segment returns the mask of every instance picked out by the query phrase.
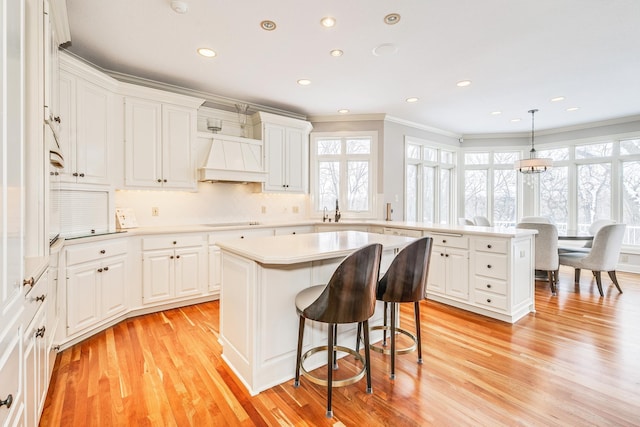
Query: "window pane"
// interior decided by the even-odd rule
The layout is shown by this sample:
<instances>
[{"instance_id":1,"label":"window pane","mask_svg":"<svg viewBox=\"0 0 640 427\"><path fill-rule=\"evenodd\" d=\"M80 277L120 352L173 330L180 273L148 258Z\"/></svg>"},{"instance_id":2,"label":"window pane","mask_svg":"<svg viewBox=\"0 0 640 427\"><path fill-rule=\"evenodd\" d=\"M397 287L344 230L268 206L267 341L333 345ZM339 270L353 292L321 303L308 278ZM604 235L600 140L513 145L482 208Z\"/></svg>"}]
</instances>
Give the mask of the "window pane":
<instances>
[{"instance_id":1,"label":"window pane","mask_svg":"<svg viewBox=\"0 0 640 427\"><path fill-rule=\"evenodd\" d=\"M454 152L442 150L441 153L441 158L440 162L444 164L455 164L455 154Z\"/></svg>"},{"instance_id":2,"label":"window pane","mask_svg":"<svg viewBox=\"0 0 640 427\"><path fill-rule=\"evenodd\" d=\"M406 149L407 153L407 158L413 159L420 160L420 146L412 144L407 144Z\"/></svg>"},{"instance_id":3,"label":"window pane","mask_svg":"<svg viewBox=\"0 0 640 427\"><path fill-rule=\"evenodd\" d=\"M475 216L487 216L487 170L470 170L465 172L465 211L464 216L467 218L472 218Z\"/></svg>"},{"instance_id":4,"label":"window pane","mask_svg":"<svg viewBox=\"0 0 640 427\"><path fill-rule=\"evenodd\" d=\"M440 202L439 223L442 224L449 224L451 201L451 170L447 169L440 169L440 183L439 204Z\"/></svg>"},{"instance_id":5,"label":"window pane","mask_svg":"<svg viewBox=\"0 0 640 427\"><path fill-rule=\"evenodd\" d=\"M627 224L625 232L624 244L635 245L640 245L640 161L633 161L629 162L624 162L622 166L622 181L623 191L622 195L623 205L623 223Z\"/></svg>"},{"instance_id":6,"label":"window pane","mask_svg":"<svg viewBox=\"0 0 640 427\"><path fill-rule=\"evenodd\" d=\"M339 190L339 162L331 162L321 161L319 164L318 191L318 201L317 210L323 210L325 207L330 210L335 207L335 203L338 198Z\"/></svg>"},{"instance_id":7,"label":"window pane","mask_svg":"<svg viewBox=\"0 0 640 427\"><path fill-rule=\"evenodd\" d=\"M418 174L418 165L413 165L409 164L406 168L406 207L405 216L407 221L417 221L417 211L418 189L418 184L417 180Z\"/></svg>"},{"instance_id":8,"label":"window pane","mask_svg":"<svg viewBox=\"0 0 640 427\"><path fill-rule=\"evenodd\" d=\"M367 138L365 139L347 139L346 143L347 147L347 154L370 154L371 147L371 140Z\"/></svg>"},{"instance_id":9,"label":"window pane","mask_svg":"<svg viewBox=\"0 0 640 427\"><path fill-rule=\"evenodd\" d=\"M609 219L611 216L611 166L608 162L599 164L583 165L578 165L578 180L577 184L578 196L578 232L586 231L591 223L598 219Z\"/></svg>"},{"instance_id":10,"label":"window pane","mask_svg":"<svg viewBox=\"0 0 640 427\"><path fill-rule=\"evenodd\" d=\"M338 139L332 140L326 139L318 140L317 146L318 148L317 155L337 155L341 154L341 141Z\"/></svg>"},{"instance_id":11,"label":"window pane","mask_svg":"<svg viewBox=\"0 0 640 427\"><path fill-rule=\"evenodd\" d=\"M465 164L469 165L478 164L488 164L489 162L489 154L485 152L486 153L465 153L464 157L465 161Z\"/></svg>"},{"instance_id":12,"label":"window pane","mask_svg":"<svg viewBox=\"0 0 640 427\"><path fill-rule=\"evenodd\" d=\"M423 157L425 161L431 161L436 162L438 161L437 154L437 150L432 148L426 147L424 147L423 154L424 152L424 157Z\"/></svg>"},{"instance_id":13,"label":"window pane","mask_svg":"<svg viewBox=\"0 0 640 427\"><path fill-rule=\"evenodd\" d=\"M494 175L493 214L493 224L497 226L515 226L516 222L517 196L517 171L513 169L504 170L496 169L493 174Z\"/></svg>"},{"instance_id":14,"label":"window pane","mask_svg":"<svg viewBox=\"0 0 640 427\"><path fill-rule=\"evenodd\" d=\"M352 211L366 211L369 207L369 201L368 197L369 193L369 161L347 161L348 187L348 193L347 195L348 209Z\"/></svg>"},{"instance_id":15,"label":"window pane","mask_svg":"<svg viewBox=\"0 0 640 427\"><path fill-rule=\"evenodd\" d=\"M640 154L640 139L634 139L630 140L626 140L620 141L620 154L623 155L636 154Z\"/></svg>"},{"instance_id":16,"label":"window pane","mask_svg":"<svg viewBox=\"0 0 640 427\"><path fill-rule=\"evenodd\" d=\"M549 217L561 232L566 232L568 223L568 211L569 207L568 200L568 167L555 167L540 175L539 207L539 212L541 216Z\"/></svg>"},{"instance_id":17,"label":"window pane","mask_svg":"<svg viewBox=\"0 0 640 427\"><path fill-rule=\"evenodd\" d=\"M497 164L512 164L517 160L520 158L519 153L515 152L497 152L495 153L494 154L494 163Z\"/></svg>"},{"instance_id":18,"label":"window pane","mask_svg":"<svg viewBox=\"0 0 640 427\"><path fill-rule=\"evenodd\" d=\"M612 151L613 143L599 143L597 144L580 145L576 146L576 159L582 159L603 157L607 157L612 155Z\"/></svg>"},{"instance_id":19,"label":"window pane","mask_svg":"<svg viewBox=\"0 0 640 427\"><path fill-rule=\"evenodd\" d=\"M435 183L435 168L431 167L423 167L423 208L422 221L429 222L433 222L434 217Z\"/></svg>"},{"instance_id":20,"label":"window pane","mask_svg":"<svg viewBox=\"0 0 640 427\"><path fill-rule=\"evenodd\" d=\"M559 148L558 149L554 149L542 150L538 151L538 158L550 158L554 161L564 161L569 159L569 148Z\"/></svg>"}]
</instances>

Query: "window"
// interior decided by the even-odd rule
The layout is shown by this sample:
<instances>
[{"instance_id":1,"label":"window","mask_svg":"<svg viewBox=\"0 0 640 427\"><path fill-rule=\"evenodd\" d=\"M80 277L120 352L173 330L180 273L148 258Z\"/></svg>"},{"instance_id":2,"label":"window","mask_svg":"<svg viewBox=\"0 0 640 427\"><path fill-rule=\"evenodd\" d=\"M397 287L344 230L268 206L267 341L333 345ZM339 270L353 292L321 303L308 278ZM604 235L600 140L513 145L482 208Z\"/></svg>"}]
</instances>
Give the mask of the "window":
<instances>
[{"instance_id":1,"label":"window","mask_svg":"<svg viewBox=\"0 0 640 427\"><path fill-rule=\"evenodd\" d=\"M411 221L430 222L444 224L449 224L454 216L453 191L456 153L423 140L407 137L405 141L405 221Z\"/></svg>"},{"instance_id":2,"label":"window","mask_svg":"<svg viewBox=\"0 0 640 427\"><path fill-rule=\"evenodd\" d=\"M539 214L549 218L558 228L562 232L566 232L569 219L569 193L568 170L569 148L559 148L539 151L538 156L544 158L551 158L555 164L551 169L540 175L539 188Z\"/></svg>"},{"instance_id":3,"label":"window","mask_svg":"<svg viewBox=\"0 0 640 427\"><path fill-rule=\"evenodd\" d=\"M339 133L318 133L312 134L311 161L311 181L314 200L314 208L317 214L322 214L325 208L329 211L334 211L338 200L341 213L348 217L374 217L375 177L377 133L366 132L354 133L349 131Z\"/></svg>"},{"instance_id":4,"label":"window","mask_svg":"<svg viewBox=\"0 0 640 427\"><path fill-rule=\"evenodd\" d=\"M627 245L635 245L640 246L640 138L620 141L621 181L622 222L626 224L625 237L623 243Z\"/></svg>"}]
</instances>

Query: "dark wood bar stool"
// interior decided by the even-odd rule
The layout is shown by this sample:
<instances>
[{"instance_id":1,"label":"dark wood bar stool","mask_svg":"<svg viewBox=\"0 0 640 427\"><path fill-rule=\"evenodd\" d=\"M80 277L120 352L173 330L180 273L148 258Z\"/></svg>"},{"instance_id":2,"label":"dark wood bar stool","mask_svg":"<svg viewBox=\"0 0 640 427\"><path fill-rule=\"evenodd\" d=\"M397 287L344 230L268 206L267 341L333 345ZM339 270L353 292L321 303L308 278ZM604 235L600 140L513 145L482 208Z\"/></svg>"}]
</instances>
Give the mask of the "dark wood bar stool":
<instances>
[{"instance_id":1,"label":"dark wood bar stool","mask_svg":"<svg viewBox=\"0 0 640 427\"><path fill-rule=\"evenodd\" d=\"M423 237L411 243L398 253L382 278L378 282L376 293L376 299L384 302L384 326L375 326L372 330L382 329L384 332L382 346L371 345L371 349L377 352L391 355L390 379L395 379L395 354L405 354L418 349L418 363L422 364L422 358L420 324L420 313L419 302L425 298L427 280L433 239L429 237ZM414 334L397 326L396 314L398 310L398 304L406 302L414 302L414 309L416 330ZM400 333L408 337L413 341L412 345L400 349L396 349L396 333ZM390 333L391 347L387 348L386 331ZM391 320L389 325L387 322L387 312L389 308L391 313ZM360 330L357 337L361 337ZM359 342L355 350L359 348Z\"/></svg>"},{"instance_id":2,"label":"dark wood bar stool","mask_svg":"<svg viewBox=\"0 0 640 427\"><path fill-rule=\"evenodd\" d=\"M375 292L378 279L382 248L381 244L372 244L359 249L344 259L334 272L327 285L313 286L298 293L295 302L299 320L299 327L294 388L300 385L300 372L313 383L327 386L327 418L332 417L332 387L346 386L360 380L366 373L367 393L372 393L371 382L368 325L368 319L373 315L375 308ZM337 324L358 323L359 328L364 324L365 359L353 349L337 345ZM327 345L312 348L302 354L305 323L306 319L328 324L328 334ZM361 371L349 378L334 381L332 371L337 368L336 356L338 351L352 354L364 365ZM304 362L308 357L320 351L327 351L327 380L317 377L305 370Z\"/></svg>"}]
</instances>

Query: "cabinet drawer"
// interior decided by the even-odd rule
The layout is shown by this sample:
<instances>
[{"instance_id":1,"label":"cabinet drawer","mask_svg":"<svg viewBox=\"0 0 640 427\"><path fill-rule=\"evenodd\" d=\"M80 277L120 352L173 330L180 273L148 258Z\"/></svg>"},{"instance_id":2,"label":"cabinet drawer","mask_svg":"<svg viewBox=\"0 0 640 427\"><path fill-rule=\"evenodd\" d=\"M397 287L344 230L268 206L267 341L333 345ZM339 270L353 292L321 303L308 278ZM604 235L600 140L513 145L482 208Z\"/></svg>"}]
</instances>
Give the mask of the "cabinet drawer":
<instances>
[{"instance_id":1,"label":"cabinet drawer","mask_svg":"<svg viewBox=\"0 0 640 427\"><path fill-rule=\"evenodd\" d=\"M31 321L39 308L44 302L47 297L48 285L47 273L44 273L37 281L33 287L26 296L24 305L23 320L24 325L28 325Z\"/></svg>"},{"instance_id":2,"label":"cabinet drawer","mask_svg":"<svg viewBox=\"0 0 640 427\"><path fill-rule=\"evenodd\" d=\"M503 255L497 255L486 253L476 253L475 258L475 273L481 275L495 278L505 280L507 279L507 257Z\"/></svg>"},{"instance_id":3,"label":"cabinet drawer","mask_svg":"<svg viewBox=\"0 0 640 427\"><path fill-rule=\"evenodd\" d=\"M271 236L275 235L273 229L269 228L256 228L252 229L243 229L222 231L209 234L209 245L213 245L219 241L237 239L242 239L252 237Z\"/></svg>"},{"instance_id":4,"label":"cabinet drawer","mask_svg":"<svg viewBox=\"0 0 640 427\"><path fill-rule=\"evenodd\" d=\"M475 276L475 289L482 290L487 292L491 292L496 294L505 295L506 297L507 291L507 285L506 281L498 280L491 278L479 276Z\"/></svg>"},{"instance_id":5,"label":"cabinet drawer","mask_svg":"<svg viewBox=\"0 0 640 427\"><path fill-rule=\"evenodd\" d=\"M475 289L475 300L476 304L495 309L503 310L507 310L507 300L506 296L491 293Z\"/></svg>"},{"instance_id":6,"label":"cabinet drawer","mask_svg":"<svg viewBox=\"0 0 640 427\"><path fill-rule=\"evenodd\" d=\"M204 241L202 235L174 235L172 236L150 237L144 238L142 242L143 250L165 249L170 248L186 247L201 246Z\"/></svg>"},{"instance_id":7,"label":"cabinet drawer","mask_svg":"<svg viewBox=\"0 0 640 427\"><path fill-rule=\"evenodd\" d=\"M451 247L464 249L468 249L469 245L469 238L465 236L453 235L442 234L432 233L431 236L434 240L433 244L440 246Z\"/></svg>"},{"instance_id":8,"label":"cabinet drawer","mask_svg":"<svg viewBox=\"0 0 640 427\"><path fill-rule=\"evenodd\" d=\"M385 227L384 230L384 234L389 235L393 235L418 238L422 236L422 231L420 230L405 229L389 228Z\"/></svg>"},{"instance_id":9,"label":"cabinet drawer","mask_svg":"<svg viewBox=\"0 0 640 427\"><path fill-rule=\"evenodd\" d=\"M20 340L18 328L11 328L4 337L0 337L0 348L4 350L0 355L0 399L5 400L10 394L13 401L12 406L8 410L6 406L0 407L0 425L5 425L6 421L12 419L12 417L19 407L22 399L19 383L20 379L19 376L22 371L20 364Z\"/></svg>"},{"instance_id":10,"label":"cabinet drawer","mask_svg":"<svg viewBox=\"0 0 640 427\"><path fill-rule=\"evenodd\" d=\"M306 226L284 227L280 227L275 229L275 235L281 235L300 234L304 234L313 233L316 227L309 225L311 226Z\"/></svg>"},{"instance_id":11,"label":"cabinet drawer","mask_svg":"<svg viewBox=\"0 0 640 427\"><path fill-rule=\"evenodd\" d=\"M476 251L488 252L492 253L507 254L507 241L500 239L486 239L482 238L480 239L475 239L475 244L474 246Z\"/></svg>"},{"instance_id":12,"label":"cabinet drawer","mask_svg":"<svg viewBox=\"0 0 640 427\"><path fill-rule=\"evenodd\" d=\"M67 251L67 265L72 265L94 260L116 255L125 254L127 253L127 240L119 240L117 241L104 241L70 247Z\"/></svg>"}]
</instances>

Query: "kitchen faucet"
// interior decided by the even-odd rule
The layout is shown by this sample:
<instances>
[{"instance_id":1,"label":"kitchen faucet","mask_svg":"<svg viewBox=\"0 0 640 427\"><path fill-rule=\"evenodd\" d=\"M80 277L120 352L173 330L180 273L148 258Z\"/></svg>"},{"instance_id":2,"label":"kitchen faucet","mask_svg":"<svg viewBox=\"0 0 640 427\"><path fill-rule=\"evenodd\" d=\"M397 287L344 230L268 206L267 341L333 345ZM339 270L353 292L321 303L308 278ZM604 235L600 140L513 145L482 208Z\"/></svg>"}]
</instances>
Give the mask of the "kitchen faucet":
<instances>
[{"instance_id":1,"label":"kitchen faucet","mask_svg":"<svg viewBox=\"0 0 640 427\"><path fill-rule=\"evenodd\" d=\"M336 203L335 218L335 222L338 223L340 218L341 218L341 214L339 208L338 201L336 198Z\"/></svg>"}]
</instances>

